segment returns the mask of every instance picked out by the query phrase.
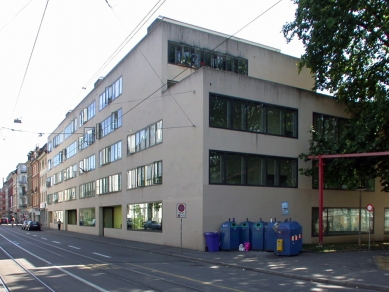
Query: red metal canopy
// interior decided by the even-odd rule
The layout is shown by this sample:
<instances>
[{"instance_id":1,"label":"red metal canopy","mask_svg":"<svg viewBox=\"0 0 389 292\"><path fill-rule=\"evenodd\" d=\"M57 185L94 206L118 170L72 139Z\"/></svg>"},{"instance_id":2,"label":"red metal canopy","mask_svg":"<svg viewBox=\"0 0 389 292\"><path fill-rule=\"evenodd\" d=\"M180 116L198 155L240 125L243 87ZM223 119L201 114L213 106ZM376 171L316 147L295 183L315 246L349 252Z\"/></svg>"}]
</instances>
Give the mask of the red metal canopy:
<instances>
[{"instance_id":1,"label":"red metal canopy","mask_svg":"<svg viewBox=\"0 0 389 292\"><path fill-rule=\"evenodd\" d=\"M372 152L370 153L364 153L342 154L332 154L313 156L308 156L308 158L313 159L318 159L319 175L319 246L323 246L323 200L324 178L324 164L323 159L345 158L356 157L380 156L389 156L389 152Z\"/></svg>"}]
</instances>

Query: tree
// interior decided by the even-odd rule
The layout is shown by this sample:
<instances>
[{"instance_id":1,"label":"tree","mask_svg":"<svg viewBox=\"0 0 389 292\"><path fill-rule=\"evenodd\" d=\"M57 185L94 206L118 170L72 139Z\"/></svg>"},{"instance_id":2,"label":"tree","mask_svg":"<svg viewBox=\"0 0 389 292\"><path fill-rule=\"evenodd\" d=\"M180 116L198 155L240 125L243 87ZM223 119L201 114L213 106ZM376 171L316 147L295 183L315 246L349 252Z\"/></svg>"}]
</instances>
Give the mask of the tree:
<instances>
[{"instance_id":1,"label":"tree","mask_svg":"<svg viewBox=\"0 0 389 292\"><path fill-rule=\"evenodd\" d=\"M283 26L284 37L289 41L296 36L302 41L306 52L302 55L299 69L306 67L310 69L315 78L314 90L325 90L331 93L340 103L345 103L350 119L342 135L336 143L328 143L325 137L317 137L310 142L309 154L302 154L301 158L314 153L319 154L377 152L389 150L389 53L388 49L389 39L389 0L293 0L297 7L294 21ZM353 188L362 177L380 177L383 187L388 190L389 174L389 159L385 156L368 158L332 160L327 167L332 169L329 175L327 170L326 180L333 181L344 178L338 174L353 171L354 178L350 179L350 172L342 183L346 183L349 188ZM305 174L312 175L312 170L304 169Z\"/></svg>"}]
</instances>

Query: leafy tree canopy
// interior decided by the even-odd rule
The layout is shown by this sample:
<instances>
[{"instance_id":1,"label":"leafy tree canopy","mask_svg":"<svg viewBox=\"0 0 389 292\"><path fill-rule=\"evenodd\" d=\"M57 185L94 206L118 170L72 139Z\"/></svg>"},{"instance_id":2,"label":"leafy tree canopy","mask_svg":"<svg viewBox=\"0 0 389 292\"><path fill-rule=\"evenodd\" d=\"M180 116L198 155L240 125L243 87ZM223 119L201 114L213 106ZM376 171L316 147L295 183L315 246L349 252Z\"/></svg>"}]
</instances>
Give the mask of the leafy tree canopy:
<instances>
[{"instance_id":1,"label":"leafy tree canopy","mask_svg":"<svg viewBox=\"0 0 389 292\"><path fill-rule=\"evenodd\" d=\"M316 136L310 143L309 153L301 156L323 154L375 152L389 151L389 53L388 49L389 39L389 0L292 0L297 6L294 21L283 26L284 37L289 41L297 36L304 43L305 51L299 64L299 69L307 66L315 77L315 89L330 91L338 101L346 103L346 109L351 118L343 134L338 141L329 141L324 137ZM327 164L326 181L340 181L350 188L354 188L361 177L380 177L384 189L388 188L389 176L389 160L387 156L352 159L335 159ZM312 174L312 169L305 169L301 171L308 175Z\"/></svg>"}]
</instances>

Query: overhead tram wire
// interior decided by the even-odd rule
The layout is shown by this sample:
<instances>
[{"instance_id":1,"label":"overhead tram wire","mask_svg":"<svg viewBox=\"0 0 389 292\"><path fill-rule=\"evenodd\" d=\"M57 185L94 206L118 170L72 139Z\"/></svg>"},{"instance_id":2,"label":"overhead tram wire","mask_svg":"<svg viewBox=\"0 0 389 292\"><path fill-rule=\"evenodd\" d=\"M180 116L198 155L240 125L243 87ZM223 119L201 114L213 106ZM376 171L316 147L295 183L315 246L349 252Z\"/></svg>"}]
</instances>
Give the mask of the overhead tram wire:
<instances>
[{"instance_id":1,"label":"overhead tram wire","mask_svg":"<svg viewBox=\"0 0 389 292\"><path fill-rule=\"evenodd\" d=\"M273 8L283 0L280 0L260 14L259 15L244 26L233 34L231 35L218 45L210 51L212 51L212 52L234 36L239 32L255 21ZM155 93L167 85L167 83L165 83L160 87L158 88L152 93L146 97L132 108L130 109L126 112L121 115L123 116L131 111L142 103L148 99ZM191 67L187 67L184 69L178 74L171 79L171 80L175 80L175 79L189 69ZM152 28L155 29L155 28L156 27Z\"/></svg>"},{"instance_id":2,"label":"overhead tram wire","mask_svg":"<svg viewBox=\"0 0 389 292\"><path fill-rule=\"evenodd\" d=\"M218 45L210 51L213 51L219 47L224 43L230 39L249 25L255 21L273 8L283 0L280 0L259 15L244 26L233 34L231 35ZM133 110L138 106L148 99L155 93L166 86L167 84L168 83L163 83L162 85L153 92L143 99L133 107L126 112L122 114L122 117ZM171 79L173 80L185 72L190 68L188 67L187 67ZM163 3L158 7L159 10L159 8ZM155 29L155 28L156 27L152 28Z\"/></svg>"},{"instance_id":3,"label":"overhead tram wire","mask_svg":"<svg viewBox=\"0 0 389 292\"><path fill-rule=\"evenodd\" d=\"M50 0L47 0L43 14L41 20L36 37L30 55L26 68L22 81L18 94L11 117L13 116L20 97L20 96L24 83L32 57L37 41L40 31L44 18L47 8L49 1Z\"/></svg>"},{"instance_id":4,"label":"overhead tram wire","mask_svg":"<svg viewBox=\"0 0 389 292\"><path fill-rule=\"evenodd\" d=\"M18 11L20 12L16 12L18 13L14 15L12 19L5 24L0 30L0 32L11 22L12 22L14 18L16 18L29 4L33 1L31 0L20 10Z\"/></svg>"},{"instance_id":5,"label":"overhead tram wire","mask_svg":"<svg viewBox=\"0 0 389 292\"><path fill-rule=\"evenodd\" d=\"M217 46L211 51L213 51L226 42L238 33L255 21L266 13L273 8L278 4L284 0L280 0L274 4L270 7L255 18L240 29L230 36L225 40Z\"/></svg>"},{"instance_id":6,"label":"overhead tram wire","mask_svg":"<svg viewBox=\"0 0 389 292\"><path fill-rule=\"evenodd\" d=\"M145 16L136 26L126 38L111 55L96 72L86 83L84 87L76 94L75 98L71 99L70 102L74 100L81 92L99 76L100 72L102 72L109 64L120 52L128 42L132 40L132 39L146 23L150 18L166 1L167 0L159 0ZM155 7L162 1L164 2L155 9ZM110 4L106 1L108 5L111 9L113 9ZM154 12L152 11L155 10Z\"/></svg>"},{"instance_id":7,"label":"overhead tram wire","mask_svg":"<svg viewBox=\"0 0 389 292\"><path fill-rule=\"evenodd\" d=\"M172 98L183 113L192 125L192 127L195 127L194 123L193 123L189 117L183 109L179 104L172 94L168 91L169 94ZM139 50L149 65L152 69L153 71L160 80L163 85L164 83L163 81L157 73L154 68L151 64L147 58L143 53L141 49L139 47Z\"/></svg>"}]
</instances>

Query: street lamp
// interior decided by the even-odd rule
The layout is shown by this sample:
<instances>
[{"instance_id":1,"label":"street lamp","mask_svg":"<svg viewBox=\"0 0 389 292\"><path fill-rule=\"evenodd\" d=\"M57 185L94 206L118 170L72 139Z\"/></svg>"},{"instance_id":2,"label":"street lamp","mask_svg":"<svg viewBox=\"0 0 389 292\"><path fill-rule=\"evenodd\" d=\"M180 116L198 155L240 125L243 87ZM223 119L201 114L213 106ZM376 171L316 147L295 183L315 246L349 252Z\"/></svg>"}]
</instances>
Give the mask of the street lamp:
<instances>
[{"instance_id":1,"label":"street lamp","mask_svg":"<svg viewBox=\"0 0 389 292\"><path fill-rule=\"evenodd\" d=\"M359 224L358 231L358 247L362 246L361 245L361 217L362 199L362 192L366 190L367 189L363 187L359 187L355 189L358 191L359 191L359 219L358 226Z\"/></svg>"}]
</instances>

